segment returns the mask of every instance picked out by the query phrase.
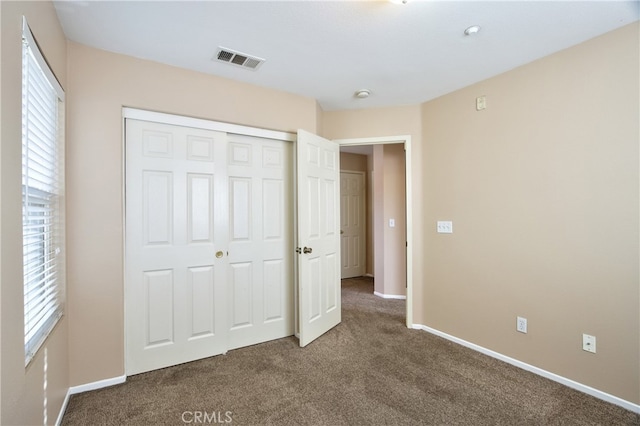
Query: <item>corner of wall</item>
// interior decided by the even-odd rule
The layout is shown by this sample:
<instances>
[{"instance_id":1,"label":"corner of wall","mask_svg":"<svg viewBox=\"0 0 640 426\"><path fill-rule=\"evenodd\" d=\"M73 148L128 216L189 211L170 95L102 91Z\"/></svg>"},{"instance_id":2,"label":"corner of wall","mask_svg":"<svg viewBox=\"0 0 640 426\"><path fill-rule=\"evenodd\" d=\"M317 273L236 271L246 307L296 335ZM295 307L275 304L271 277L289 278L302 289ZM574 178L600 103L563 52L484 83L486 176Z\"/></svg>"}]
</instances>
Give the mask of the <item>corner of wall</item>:
<instances>
[{"instance_id":1,"label":"corner of wall","mask_svg":"<svg viewBox=\"0 0 640 426\"><path fill-rule=\"evenodd\" d=\"M319 102L317 100L315 101L316 107L316 124L315 133L320 136L324 136L324 111L321 106Z\"/></svg>"}]
</instances>

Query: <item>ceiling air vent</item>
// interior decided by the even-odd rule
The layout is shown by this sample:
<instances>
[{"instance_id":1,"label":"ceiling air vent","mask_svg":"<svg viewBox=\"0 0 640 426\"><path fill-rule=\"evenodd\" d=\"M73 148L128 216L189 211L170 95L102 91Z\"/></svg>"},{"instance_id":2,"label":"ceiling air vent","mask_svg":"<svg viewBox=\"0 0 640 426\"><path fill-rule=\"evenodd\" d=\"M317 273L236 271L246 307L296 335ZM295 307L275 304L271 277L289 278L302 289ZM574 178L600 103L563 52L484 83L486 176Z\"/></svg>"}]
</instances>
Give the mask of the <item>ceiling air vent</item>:
<instances>
[{"instance_id":1,"label":"ceiling air vent","mask_svg":"<svg viewBox=\"0 0 640 426\"><path fill-rule=\"evenodd\" d=\"M214 59L218 61L229 63L249 69L254 70L258 69L265 60L264 59L249 55L229 49L221 47L219 47L218 51Z\"/></svg>"}]
</instances>

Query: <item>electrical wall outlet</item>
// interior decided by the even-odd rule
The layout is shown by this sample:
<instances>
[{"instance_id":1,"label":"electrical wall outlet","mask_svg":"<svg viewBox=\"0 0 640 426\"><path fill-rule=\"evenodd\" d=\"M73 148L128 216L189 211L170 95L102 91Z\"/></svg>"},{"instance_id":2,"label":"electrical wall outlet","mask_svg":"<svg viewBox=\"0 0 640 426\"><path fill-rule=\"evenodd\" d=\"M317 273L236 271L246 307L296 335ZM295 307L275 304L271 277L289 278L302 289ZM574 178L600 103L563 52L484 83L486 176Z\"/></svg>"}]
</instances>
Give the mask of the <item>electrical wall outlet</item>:
<instances>
[{"instance_id":1,"label":"electrical wall outlet","mask_svg":"<svg viewBox=\"0 0 640 426\"><path fill-rule=\"evenodd\" d=\"M527 331L527 319L522 317L517 317L517 324L516 328L518 332L525 333L526 335Z\"/></svg>"},{"instance_id":2,"label":"electrical wall outlet","mask_svg":"<svg viewBox=\"0 0 640 426\"><path fill-rule=\"evenodd\" d=\"M483 110L486 109L487 105L486 100L486 96L482 95L484 96L477 97L476 100L476 107L477 111Z\"/></svg>"},{"instance_id":3,"label":"electrical wall outlet","mask_svg":"<svg viewBox=\"0 0 640 426\"><path fill-rule=\"evenodd\" d=\"M453 233L453 226L451 221L437 221L437 232L440 233Z\"/></svg>"},{"instance_id":4,"label":"electrical wall outlet","mask_svg":"<svg viewBox=\"0 0 640 426\"><path fill-rule=\"evenodd\" d=\"M591 335L585 334L583 334L583 350L588 352L595 353L596 353L596 337Z\"/></svg>"}]
</instances>

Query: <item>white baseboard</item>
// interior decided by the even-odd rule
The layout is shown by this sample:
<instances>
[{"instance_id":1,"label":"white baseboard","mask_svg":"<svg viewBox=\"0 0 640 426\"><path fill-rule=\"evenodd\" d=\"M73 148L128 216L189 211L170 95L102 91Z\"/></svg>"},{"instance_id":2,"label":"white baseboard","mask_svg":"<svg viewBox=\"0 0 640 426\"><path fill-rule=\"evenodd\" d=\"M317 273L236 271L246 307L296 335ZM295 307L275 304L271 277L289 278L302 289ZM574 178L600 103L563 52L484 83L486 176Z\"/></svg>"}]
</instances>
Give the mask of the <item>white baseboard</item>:
<instances>
[{"instance_id":1,"label":"white baseboard","mask_svg":"<svg viewBox=\"0 0 640 426\"><path fill-rule=\"evenodd\" d=\"M103 388L123 383L126 381L126 375L122 375L122 376L106 379L77 386L74 386L69 389L69 394L71 395L75 394Z\"/></svg>"},{"instance_id":2,"label":"white baseboard","mask_svg":"<svg viewBox=\"0 0 640 426\"><path fill-rule=\"evenodd\" d=\"M614 404L631 411L640 414L640 404L636 404L599 390L553 373L531 365L459 338L421 324L413 324L411 328L422 330L479 352L546 378L610 403Z\"/></svg>"},{"instance_id":3,"label":"white baseboard","mask_svg":"<svg viewBox=\"0 0 640 426\"><path fill-rule=\"evenodd\" d=\"M365 273L364 275L365 277L374 278L374 275L370 273Z\"/></svg>"},{"instance_id":4,"label":"white baseboard","mask_svg":"<svg viewBox=\"0 0 640 426\"><path fill-rule=\"evenodd\" d=\"M71 395L69 389L68 389L64 400L55 423L55 426L60 426L69 401Z\"/></svg>"},{"instance_id":5,"label":"white baseboard","mask_svg":"<svg viewBox=\"0 0 640 426\"><path fill-rule=\"evenodd\" d=\"M126 381L126 375L117 377L89 383L82 385L70 387L67 392L58 416L55 425L59 426L61 423L69 401L71 395L93 390L95 390L123 383Z\"/></svg>"},{"instance_id":6,"label":"white baseboard","mask_svg":"<svg viewBox=\"0 0 640 426\"><path fill-rule=\"evenodd\" d=\"M384 294L374 291L374 295L386 299L401 299L406 300L406 296L404 295L392 295Z\"/></svg>"}]
</instances>

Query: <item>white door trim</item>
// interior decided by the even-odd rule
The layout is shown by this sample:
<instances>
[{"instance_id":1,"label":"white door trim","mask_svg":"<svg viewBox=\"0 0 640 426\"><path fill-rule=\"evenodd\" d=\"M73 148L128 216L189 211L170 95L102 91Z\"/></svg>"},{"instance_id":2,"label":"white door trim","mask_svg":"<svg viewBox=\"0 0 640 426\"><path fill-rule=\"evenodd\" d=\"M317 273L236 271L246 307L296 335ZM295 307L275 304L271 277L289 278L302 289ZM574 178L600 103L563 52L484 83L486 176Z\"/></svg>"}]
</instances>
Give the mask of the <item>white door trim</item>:
<instances>
[{"instance_id":1,"label":"white door trim","mask_svg":"<svg viewBox=\"0 0 640 426\"><path fill-rule=\"evenodd\" d=\"M373 137L367 138L335 139L334 141L339 143L340 146L374 145L387 144L395 144L400 143L404 144L406 153L405 158L406 204L406 225L407 259L407 269L406 274L407 278L406 311L406 326L411 329L413 325L413 308L412 304L413 274L413 239L412 218L413 214L412 205L412 196L411 135L401 135L399 136Z\"/></svg>"},{"instance_id":2,"label":"white door trim","mask_svg":"<svg viewBox=\"0 0 640 426\"><path fill-rule=\"evenodd\" d=\"M215 121L170 114L150 111L126 107L122 108L123 119L134 119L188 127L225 132L230 133L284 141L295 142L297 138L296 134L292 133L265 129L233 124Z\"/></svg>"}]
</instances>

